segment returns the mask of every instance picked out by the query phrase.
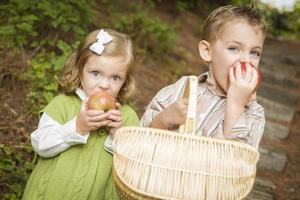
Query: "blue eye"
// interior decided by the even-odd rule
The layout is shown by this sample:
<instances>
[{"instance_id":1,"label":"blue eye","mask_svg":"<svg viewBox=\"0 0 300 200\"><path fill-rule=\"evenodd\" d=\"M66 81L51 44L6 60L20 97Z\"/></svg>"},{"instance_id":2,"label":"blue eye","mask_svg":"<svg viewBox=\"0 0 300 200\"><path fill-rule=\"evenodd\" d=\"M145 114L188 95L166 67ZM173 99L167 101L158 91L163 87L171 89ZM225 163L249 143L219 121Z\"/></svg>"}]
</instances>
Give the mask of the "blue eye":
<instances>
[{"instance_id":1,"label":"blue eye","mask_svg":"<svg viewBox=\"0 0 300 200\"><path fill-rule=\"evenodd\" d=\"M233 51L238 51L240 50L236 47L229 47L228 50Z\"/></svg>"},{"instance_id":2,"label":"blue eye","mask_svg":"<svg viewBox=\"0 0 300 200\"><path fill-rule=\"evenodd\" d=\"M256 57L260 57L261 55L261 53L257 51L251 51L251 55L254 55Z\"/></svg>"},{"instance_id":3,"label":"blue eye","mask_svg":"<svg viewBox=\"0 0 300 200\"><path fill-rule=\"evenodd\" d=\"M118 76L113 76L112 79L114 81L118 81L122 79Z\"/></svg>"},{"instance_id":4,"label":"blue eye","mask_svg":"<svg viewBox=\"0 0 300 200\"><path fill-rule=\"evenodd\" d=\"M94 76L98 76L99 74L99 72L97 71L91 71L90 73Z\"/></svg>"}]
</instances>

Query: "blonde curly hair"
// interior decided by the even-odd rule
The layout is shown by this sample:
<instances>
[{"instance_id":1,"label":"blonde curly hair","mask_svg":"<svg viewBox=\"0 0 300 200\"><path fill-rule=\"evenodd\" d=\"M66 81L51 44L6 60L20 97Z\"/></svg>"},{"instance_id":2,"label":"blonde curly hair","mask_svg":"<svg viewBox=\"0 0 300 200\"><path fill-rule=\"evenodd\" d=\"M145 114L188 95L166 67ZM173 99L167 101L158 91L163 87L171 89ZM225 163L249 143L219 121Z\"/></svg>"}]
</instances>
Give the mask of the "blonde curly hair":
<instances>
[{"instance_id":1,"label":"blonde curly hair","mask_svg":"<svg viewBox=\"0 0 300 200\"><path fill-rule=\"evenodd\" d=\"M100 30L95 30L88 35L79 45L75 51L70 57L64 67L63 71L60 76L58 80L60 85L60 89L66 94L70 94L75 92L76 88L81 87L81 83L83 71L85 65L90 56L95 55L89 48L93 43L97 41L96 37ZM109 29L105 29L113 39L110 43L106 44L104 50L101 55L102 56L124 57L127 64L127 76L125 81L121 88L117 98L122 103L126 102L132 95L134 91L135 87L135 82L133 76L134 66L135 58L134 60L133 45L131 39L125 34Z\"/></svg>"}]
</instances>

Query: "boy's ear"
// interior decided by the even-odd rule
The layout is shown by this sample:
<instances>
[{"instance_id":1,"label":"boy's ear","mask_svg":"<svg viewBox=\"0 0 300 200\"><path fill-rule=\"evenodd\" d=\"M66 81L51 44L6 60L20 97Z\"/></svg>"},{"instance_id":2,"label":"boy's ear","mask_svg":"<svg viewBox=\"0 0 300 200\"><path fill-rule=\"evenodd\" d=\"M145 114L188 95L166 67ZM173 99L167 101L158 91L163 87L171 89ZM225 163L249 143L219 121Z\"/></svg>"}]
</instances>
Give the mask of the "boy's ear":
<instances>
[{"instance_id":1,"label":"boy's ear","mask_svg":"<svg viewBox=\"0 0 300 200\"><path fill-rule=\"evenodd\" d=\"M206 62L210 62L211 60L211 51L210 44L205 40L201 40L198 45L200 57Z\"/></svg>"}]
</instances>

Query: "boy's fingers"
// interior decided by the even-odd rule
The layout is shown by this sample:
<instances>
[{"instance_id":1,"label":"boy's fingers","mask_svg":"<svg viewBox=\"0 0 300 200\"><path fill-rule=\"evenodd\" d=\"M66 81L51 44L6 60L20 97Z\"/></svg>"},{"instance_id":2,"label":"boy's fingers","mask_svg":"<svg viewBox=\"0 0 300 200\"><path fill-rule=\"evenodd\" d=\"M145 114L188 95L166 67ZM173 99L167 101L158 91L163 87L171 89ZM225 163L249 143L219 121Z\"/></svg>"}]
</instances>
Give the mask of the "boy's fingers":
<instances>
[{"instance_id":1,"label":"boy's fingers","mask_svg":"<svg viewBox=\"0 0 300 200\"><path fill-rule=\"evenodd\" d=\"M250 82L252 78L253 72L253 67L250 67L252 66L248 63L246 63L246 72L245 79Z\"/></svg>"},{"instance_id":2,"label":"boy's fingers","mask_svg":"<svg viewBox=\"0 0 300 200\"><path fill-rule=\"evenodd\" d=\"M235 80L234 71L234 67L231 67L229 70L229 77L230 83L234 82Z\"/></svg>"},{"instance_id":3,"label":"boy's fingers","mask_svg":"<svg viewBox=\"0 0 300 200\"><path fill-rule=\"evenodd\" d=\"M256 87L258 80L258 74L257 70L253 68L252 77L251 81L251 85L255 85Z\"/></svg>"},{"instance_id":4,"label":"boy's fingers","mask_svg":"<svg viewBox=\"0 0 300 200\"><path fill-rule=\"evenodd\" d=\"M235 70L236 74L235 72L236 78L236 80L241 80L242 79L241 64L240 63L236 63L238 64L235 66Z\"/></svg>"},{"instance_id":5,"label":"boy's fingers","mask_svg":"<svg viewBox=\"0 0 300 200\"><path fill-rule=\"evenodd\" d=\"M183 104L187 105L189 101L189 99L187 98L183 98L182 101Z\"/></svg>"}]
</instances>

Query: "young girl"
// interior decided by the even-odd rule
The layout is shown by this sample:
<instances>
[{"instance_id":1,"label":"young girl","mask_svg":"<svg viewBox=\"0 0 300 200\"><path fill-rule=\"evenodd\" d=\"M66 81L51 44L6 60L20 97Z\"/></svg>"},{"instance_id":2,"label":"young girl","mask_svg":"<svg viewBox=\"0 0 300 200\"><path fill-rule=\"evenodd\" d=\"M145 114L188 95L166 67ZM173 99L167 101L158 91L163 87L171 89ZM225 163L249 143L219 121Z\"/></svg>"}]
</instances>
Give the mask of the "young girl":
<instances>
[{"instance_id":1,"label":"young girl","mask_svg":"<svg viewBox=\"0 0 300 200\"><path fill-rule=\"evenodd\" d=\"M38 128L31 135L32 145L34 149L41 157L31 175L22 198L27 200L42 199L56 200L63 199L76 199L80 200L87 199L118 199L111 176L112 161L111 146L112 134L122 126L133 126L138 125L138 118L134 110L126 103L134 88L134 84L132 75L134 64L134 58L131 40L124 34L111 30L103 30L91 32L71 56L64 68L64 71L59 81L64 93L57 96L40 112L41 116ZM107 91L122 104L116 103L116 109L106 112L94 110L87 110L88 96L100 91Z\"/></svg>"},{"instance_id":2,"label":"young girl","mask_svg":"<svg viewBox=\"0 0 300 200\"><path fill-rule=\"evenodd\" d=\"M267 30L263 17L259 11L252 7L224 6L215 10L209 15L204 24L202 32L204 39L200 41L199 46L200 57L209 65L209 71L203 74L198 77L198 98L196 122L196 133L204 136L234 139L244 141L257 148L261 139L263 133L265 121L264 110L257 102L256 97L256 91L258 80L258 66ZM166 129L172 129L185 122L187 107L187 99L180 100L184 89L187 77L183 77L172 85L164 88L153 98L146 110L141 120L140 125ZM245 74L242 73L241 63L246 63L246 70Z\"/></svg>"}]
</instances>

